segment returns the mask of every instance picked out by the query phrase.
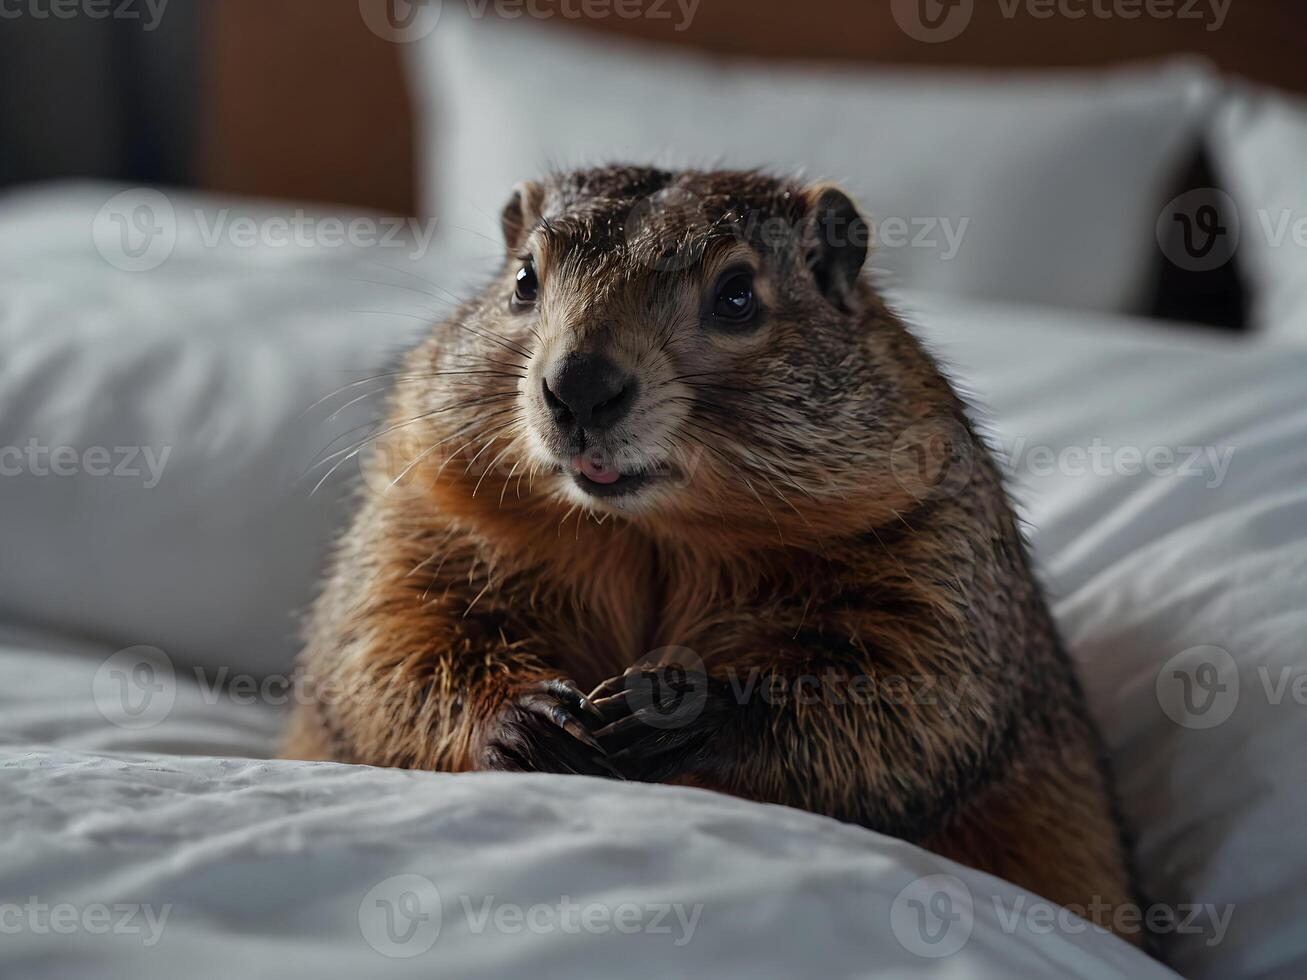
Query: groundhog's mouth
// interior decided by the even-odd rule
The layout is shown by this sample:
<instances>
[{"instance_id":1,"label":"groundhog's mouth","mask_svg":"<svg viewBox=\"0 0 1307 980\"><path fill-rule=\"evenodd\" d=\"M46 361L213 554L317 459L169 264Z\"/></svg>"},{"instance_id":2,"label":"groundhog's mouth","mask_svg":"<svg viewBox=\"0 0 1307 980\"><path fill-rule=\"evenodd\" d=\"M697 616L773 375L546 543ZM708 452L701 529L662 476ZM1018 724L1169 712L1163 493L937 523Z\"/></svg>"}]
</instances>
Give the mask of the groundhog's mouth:
<instances>
[{"instance_id":1,"label":"groundhog's mouth","mask_svg":"<svg viewBox=\"0 0 1307 980\"><path fill-rule=\"evenodd\" d=\"M614 497L632 494L653 482L672 476L671 470L666 467L625 472L594 456L579 456L573 458L570 469L573 480L580 489L593 497Z\"/></svg>"},{"instance_id":2,"label":"groundhog's mouth","mask_svg":"<svg viewBox=\"0 0 1307 980\"><path fill-rule=\"evenodd\" d=\"M577 473L573 476L575 484L588 494L595 497L613 497L629 495L639 490L650 480L646 474L619 475L616 480L606 483L596 482L581 473Z\"/></svg>"}]
</instances>

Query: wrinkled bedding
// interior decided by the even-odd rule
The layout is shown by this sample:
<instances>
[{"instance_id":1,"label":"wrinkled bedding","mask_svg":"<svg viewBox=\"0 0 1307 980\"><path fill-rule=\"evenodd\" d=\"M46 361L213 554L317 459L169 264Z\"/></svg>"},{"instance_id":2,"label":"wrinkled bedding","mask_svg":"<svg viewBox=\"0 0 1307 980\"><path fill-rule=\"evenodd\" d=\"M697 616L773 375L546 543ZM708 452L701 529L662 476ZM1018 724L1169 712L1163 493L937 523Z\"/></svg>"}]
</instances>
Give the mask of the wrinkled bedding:
<instances>
[{"instance_id":1,"label":"wrinkled bedding","mask_svg":"<svg viewBox=\"0 0 1307 980\"><path fill-rule=\"evenodd\" d=\"M150 668L169 709L142 728L115 707L112 657L137 638L84 621L74 630L5 604L13 624L0 637L0 977L332 976L553 977L677 976L766 977L1151 978L1175 975L1115 938L1066 919L1050 928L1030 913L1037 898L900 842L816 816L690 790L567 777L430 774L265 760L274 753L282 706L225 695L194 661L205 631ZM1142 881L1153 901L1194 910L1193 927L1159 937L1168 963L1187 978L1298 977L1307 972L1306 844L1296 830L1307 801L1307 708L1292 697L1307 634L1307 355L1119 318L903 295L899 301L975 402L1009 477L1056 613L1108 742L1126 817L1137 837ZM220 287L247 281L251 257L208 253L171 268L166 289L181 309L216 292L252 332L267 311L345 291L341 254L253 290ZM0 279L0 325L13 331L26 302L54 303L64 269L86 251L85 231L70 220L28 251L0 220L0 254L22 257L22 274ZM158 279L84 267L114 288L67 296L50 332L85 319L128 325ZM1223 683L1212 715L1188 710L1176 686L1215 676ZM351 376L337 366L303 382L304 407ZM443 276L440 255L414 266L426 277ZM0 512L6 537L20 518Z\"/></svg>"}]
</instances>

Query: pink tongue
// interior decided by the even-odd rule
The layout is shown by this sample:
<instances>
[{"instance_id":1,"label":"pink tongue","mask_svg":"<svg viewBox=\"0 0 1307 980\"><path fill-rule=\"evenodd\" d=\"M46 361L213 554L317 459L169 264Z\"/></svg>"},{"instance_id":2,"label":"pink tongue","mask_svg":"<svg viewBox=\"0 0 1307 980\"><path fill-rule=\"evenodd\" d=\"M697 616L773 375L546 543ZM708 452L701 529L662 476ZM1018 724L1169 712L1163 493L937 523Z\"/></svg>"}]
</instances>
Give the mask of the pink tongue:
<instances>
[{"instance_id":1,"label":"pink tongue","mask_svg":"<svg viewBox=\"0 0 1307 980\"><path fill-rule=\"evenodd\" d=\"M591 457L578 457L573 460L574 466L588 479L599 484L611 484L619 480L621 475L618 470L605 466Z\"/></svg>"}]
</instances>

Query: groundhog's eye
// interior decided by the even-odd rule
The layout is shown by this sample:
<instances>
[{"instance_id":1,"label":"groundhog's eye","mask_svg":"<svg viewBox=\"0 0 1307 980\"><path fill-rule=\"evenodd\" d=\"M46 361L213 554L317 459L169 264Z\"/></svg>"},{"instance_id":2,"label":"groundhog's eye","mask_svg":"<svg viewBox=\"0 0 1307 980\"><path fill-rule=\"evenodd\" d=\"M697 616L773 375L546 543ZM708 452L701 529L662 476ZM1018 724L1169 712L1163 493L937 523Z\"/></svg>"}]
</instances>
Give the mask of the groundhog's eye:
<instances>
[{"instance_id":1,"label":"groundhog's eye","mask_svg":"<svg viewBox=\"0 0 1307 980\"><path fill-rule=\"evenodd\" d=\"M538 282L533 262L527 259L516 274L516 282L513 300L514 305L520 308L531 305L536 301L538 293Z\"/></svg>"},{"instance_id":2,"label":"groundhog's eye","mask_svg":"<svg viewBox=\"0 0 1307 980\"><path fill-rule=\"evenodd\" d=\"M748 271L736 271L725 274L717 284L712 309L713 319L722 323L737 326L748 323L754 319L758 306L754 290L753 275Z\"/></svg>"}]
</instances>

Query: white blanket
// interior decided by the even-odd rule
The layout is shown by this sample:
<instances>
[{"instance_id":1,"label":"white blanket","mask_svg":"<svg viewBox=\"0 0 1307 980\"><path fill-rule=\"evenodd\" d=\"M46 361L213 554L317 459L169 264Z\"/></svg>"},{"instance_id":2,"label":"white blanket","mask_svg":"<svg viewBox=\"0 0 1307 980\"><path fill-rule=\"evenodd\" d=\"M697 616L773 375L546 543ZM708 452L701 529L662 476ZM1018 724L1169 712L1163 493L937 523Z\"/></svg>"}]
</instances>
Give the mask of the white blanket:
<instances>
[{"instance_id":1,"label":"white blanket","mask_svg":"<svg viewBox=\"0 0 1307 980\"><path fill-rule=\"evenodd\" d=\"M113 695L143 653L108 658L129 643L160 643L148 627L128 637L117 619L100 631L88 608L116 609L120 593L152 615L150 600L100 555L82 523L72 538L54 521L34 531L12 506L0 508L0 532L29 550L3 554L3 573L43 599L31 617L6 602L12 620L58 627L57 600L86 642L16 628L0 634L0 969L3 977L411 976L1038 977L1147 979L1174 975L1131 949L1007 885L877 834L806 814L688 790L562 777L458 776L254 760L272 753L282 713L271 697L226 698L193 666L251 662L250 649L226 651L213 638L240 635L240 598L214 627L158 609L170 638L194 627L147 675L169 707L150 727L134 727ZM1307 614L1307 356L1119 318L904 297L924 335L991 416L1053 603L1107 737L1150 898L1182 919L1159 936L1169 961L1185 977L1286 979L1306 974L1307 847L1300 838L1307 708L1301 701ZM360 290L359 310L378 308L341 254L266 276L250 258L180 244L166 276L134 275L87 261L86 215L64 202L41 220L0 221L0 253L14 272L0 278L0 332L42 382L37 395L0 372L0 444L32 434L54 441L80 418L133 404L133 390L91 407L61 369L59 340L78 322L135 339L141 311L201 309L221 295L225 315L270 346L289 309ZM296 380L297 412L364 370L353 341ZM113 512L82 477L58 485L19 480L0 489L21 503L38 490L111 524ZM185 495L204 482L200 456L152 500L211 524L222 499L206 498L202 514ZM308 486L271 483L257 513L302 506ZM169 560L184 570L191 533L242 534L241 527L189 528L177 520ZM320 550L339 516L334 510L295 531ZM293 349L282 363L269 353L260 383L277 392L279 364L304 364ZM1214 679L1205 712L1183 695ZM445 285L444 258L412 267ZM29 345L40 332L52 354L42 366ZM67 268L76 268L78 289L59 293ZM287 595L309 588L276 571ZM241 411L278 404L243 396ZM30 316L43 303L59 317Z\"/></svg>"}]
</instances>

